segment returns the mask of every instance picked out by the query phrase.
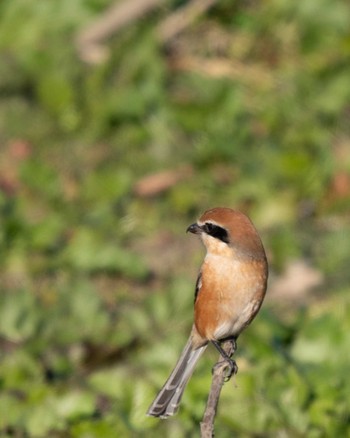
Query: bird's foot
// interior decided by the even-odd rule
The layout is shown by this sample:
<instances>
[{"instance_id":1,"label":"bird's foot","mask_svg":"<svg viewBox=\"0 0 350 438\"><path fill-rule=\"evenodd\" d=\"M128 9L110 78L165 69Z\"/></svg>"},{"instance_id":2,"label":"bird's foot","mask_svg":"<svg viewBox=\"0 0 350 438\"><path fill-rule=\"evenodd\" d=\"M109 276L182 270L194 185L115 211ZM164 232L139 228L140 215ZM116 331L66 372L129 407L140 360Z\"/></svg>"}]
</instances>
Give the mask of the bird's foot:
<instances>
[{"instance_id":1,"label":"bird's foot","mask_svg":"<svg viewBox=\"0 0 350 438\"><path fill-rule=\"evenodd\" d=\"M232 376L233 375L237 374L238 370L238 367L236 363L233 359L229 358L225 358L225 359L216 363L212 369L212 373L214 373L219 369L220 369L224 368L225 370L224 380L225 382L229 381Z\"/></svg>"}]
</instances>

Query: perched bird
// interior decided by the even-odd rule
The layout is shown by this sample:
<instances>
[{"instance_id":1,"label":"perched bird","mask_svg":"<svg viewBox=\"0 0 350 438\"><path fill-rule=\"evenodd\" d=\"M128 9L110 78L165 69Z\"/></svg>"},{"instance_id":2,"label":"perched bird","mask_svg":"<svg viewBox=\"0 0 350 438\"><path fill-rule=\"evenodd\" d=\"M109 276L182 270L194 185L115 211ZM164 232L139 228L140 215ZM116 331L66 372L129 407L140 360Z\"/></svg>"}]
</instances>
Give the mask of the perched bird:
<instances>
[{"instance_id":1,"label":"perched bird","mask_svg":"<svg viewBox=\"0 0 350 438\"><path fill-rule=\"evenodd\" d=\"M173 371L146 413L151 416L166 418L175 414L178 408L184 389L194 370L196 364L210 341L217 348L227 363L229 377L237 371L237 365L225 352L222 348L220 342L224 340L231 339L235 342L240 333L249 325L259 310L264 298L267 284L268 268L265 252L259 235L249 218L242 213L228 208L214 208L204 212L197 222L188 227L187 231L200 236L206 248L206 255L200 270L196 284L194 310L194 322L189 339Z\"/></svg>"}]
</instances>

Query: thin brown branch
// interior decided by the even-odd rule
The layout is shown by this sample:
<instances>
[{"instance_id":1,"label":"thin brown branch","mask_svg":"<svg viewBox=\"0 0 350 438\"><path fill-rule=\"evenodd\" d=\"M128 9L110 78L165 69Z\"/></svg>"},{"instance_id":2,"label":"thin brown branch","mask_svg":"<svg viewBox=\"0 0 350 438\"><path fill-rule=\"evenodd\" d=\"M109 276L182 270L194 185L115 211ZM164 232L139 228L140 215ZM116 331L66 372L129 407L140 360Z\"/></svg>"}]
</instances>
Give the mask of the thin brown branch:
<instances>
[{"instance_id":1,"label":"thin brown branch","mask_svg":"<svg viewBox=\"0 0 350 438\"><path fill-rule=\"evenodd\" d=\"M194 56L181 56L174 56L171 60L171 68L178 71L191 71L213 78L227 78L240 81L251 86L257 87L260 89L270 89L275 85L276 79L271 71L266 67L260 64L254 64L250 65L233 59L221 58L201 58Z\"/></svg>"},{"instance_id":2,"label":"thin brown branch","mask_svg":"<svg viewBox=\"0 0 350 438\"><path fill-rule=\"evenodd\" d=\"M211 386L209 394L205 411L203 417L202 421L200 424L201 438L210 438L214 437L214 421L216 416L218 403L220 398L221 390L226 378L225 373L227 366L225 363L224 358L220 355L219 359L214 369ZM231 340L226 340L222 345L223 349L230 358L235 351L235 342ZM222 366L217 366L221 364L222 362Z\"/></svg>"},{"instance_id":3,"label":"thin brown branch","mask_svg":"<svg viewBox=\"0 0 350 438\"><path fill-rule=\"evenodd\" d=\"M129 24L135 21L166 1L164 0L123 0L125 1L115 3L102 14L94 21L79 32L76 39L76 43L81 59L91 63L99 63L105 60L109 53L108 49L104 45L104 41ZM180 8L163 20L156 29L157 36L161 43L165 44L186 28L199 16L215 4L219 0L191 0L184 6Z\"/></svg>"},{"instance_id":4,"label":"thin brown branch","mask_svg":"<svg viewBox=\"0 0 350 438\"><path fill-rule=\"evenodd\" d=\"M164 0L123 0L125 1L115 3L94 21L78 33L76 42L81 58L88 62L95 63L101 62L108 54L108 50L103 46L103 42L114 34L119 30L137 19L164 2Z\"/></svg>"},{"instance_id":5,"label":"thin brown branch","mask_svg":"<svg viewBox=\"0 0 350 438\"><path fill-rule=\"evenodd\" d=\"M169 41L186 28L199 16L215 4L218 0L192 0L172 14L168 17L159 25L157 30L159 39L164 43Z\"/></svg>"}]
</instances>

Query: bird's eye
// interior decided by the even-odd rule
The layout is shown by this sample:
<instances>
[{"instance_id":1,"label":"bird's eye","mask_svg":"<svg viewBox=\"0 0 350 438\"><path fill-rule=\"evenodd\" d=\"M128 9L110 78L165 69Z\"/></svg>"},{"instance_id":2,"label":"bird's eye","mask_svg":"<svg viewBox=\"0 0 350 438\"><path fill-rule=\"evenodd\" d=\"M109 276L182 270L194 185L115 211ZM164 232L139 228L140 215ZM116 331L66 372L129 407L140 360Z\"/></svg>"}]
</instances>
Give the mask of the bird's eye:
<instances>
[{"instance_id":1,"label":"bird's eye","mask_svg":"<svg viewBox=\"0 0 350 438\"><path fill-rule=\"evenodd\" d=\"M229 239L227 231L223 228L219 226L209 222L206 222L203 228L204 231L209 235L222 241L226 243L229 243Z\"/></svg>"},{"instance_id":2,"label":"bird's eye","mask_svg":"<svg viewBox=\"0 0 350 438\"><path fill-rule=\"evenodd\" d=\"M205 231L209 234L215 229L215 225L209 222L208 222L206 223L205 224Z\"/></svg>"}]
</instances>

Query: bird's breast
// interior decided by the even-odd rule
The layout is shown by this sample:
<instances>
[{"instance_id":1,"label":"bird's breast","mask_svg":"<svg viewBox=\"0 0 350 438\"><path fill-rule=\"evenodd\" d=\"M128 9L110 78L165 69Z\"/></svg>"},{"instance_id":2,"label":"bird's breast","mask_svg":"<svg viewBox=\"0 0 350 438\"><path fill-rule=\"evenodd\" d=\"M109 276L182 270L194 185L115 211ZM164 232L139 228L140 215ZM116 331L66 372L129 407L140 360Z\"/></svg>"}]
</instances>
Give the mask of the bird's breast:
<instances>
[{"instance_id":1,"label":"bird's breast","mask_svg":"<svg viewBox=\"0 0 350 438\"><path fill-rule=\"evenodd\" d=\"M194 320L196 328L200 335L207 340L220 339L230 336L237 336L251 321L258 311L265 295L267 274L266 262L262 260L254 260L250 259L240 260L215 255L206 257L201 270L201 287L196 298Z\"/></svg>"}]
</instances>

